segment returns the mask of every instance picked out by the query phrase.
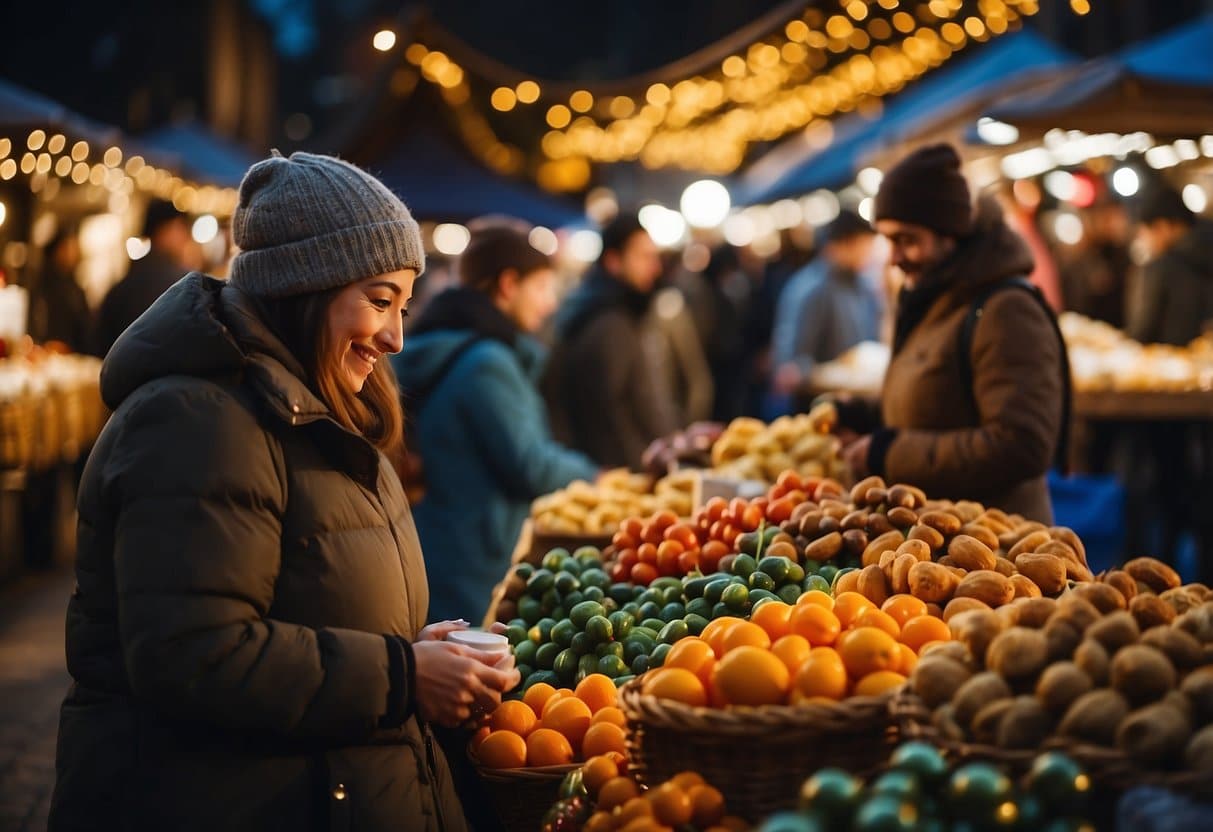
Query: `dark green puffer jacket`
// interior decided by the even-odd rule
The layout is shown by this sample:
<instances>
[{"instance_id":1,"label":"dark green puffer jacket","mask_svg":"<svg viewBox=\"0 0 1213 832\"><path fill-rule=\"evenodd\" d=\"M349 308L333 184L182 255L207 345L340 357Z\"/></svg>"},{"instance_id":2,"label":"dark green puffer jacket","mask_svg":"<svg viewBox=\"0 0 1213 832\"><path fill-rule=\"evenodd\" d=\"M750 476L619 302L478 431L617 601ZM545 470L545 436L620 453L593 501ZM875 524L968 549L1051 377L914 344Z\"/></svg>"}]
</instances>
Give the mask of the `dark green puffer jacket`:
<instances>
[{"instance_id":1,"label":"dark green puffer jacket","mask_svg":"<svg viewBox=\"0 0 1213 832\"><path fill-rule=\"evenodd\" d=\"M102 393L114 413L91 455L80 486L77 587L68 608L66 656L74 684L62 708L50 829L265 830L465 830L465 824L444 760L417 716L405 710L411 700L408 652L384 636L412 640L425 623L428 600L424 563L410 510L395 472L368 442L340 427L303 381L303 370L257 316L247 295L212 278L193 273L176 284L116 342L102 369Z\"/></svg>"}]
</instances>

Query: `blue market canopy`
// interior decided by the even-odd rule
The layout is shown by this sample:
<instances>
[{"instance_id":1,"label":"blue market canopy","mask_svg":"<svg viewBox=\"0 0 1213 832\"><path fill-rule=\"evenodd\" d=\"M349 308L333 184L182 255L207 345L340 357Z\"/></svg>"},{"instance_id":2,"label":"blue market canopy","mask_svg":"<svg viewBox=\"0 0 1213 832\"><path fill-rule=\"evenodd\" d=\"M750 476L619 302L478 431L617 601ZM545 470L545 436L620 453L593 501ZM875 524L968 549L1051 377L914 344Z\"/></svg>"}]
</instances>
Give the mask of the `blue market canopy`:
<instances>
[{"instance_id":1,"label":"blue market canopy","mask_svg":"<svg viewBox=\"0 0 1213 832\"><path fill-rule=\"evenodd\" d=\"M180 125L170 125L137 137L134 141L133 151L141 153L153 163L179 171L186 177L197 181L227 187L238 186L245 172L258 158L242 146L220 137L199 123L192 122Z\"/></svg>"},{"instance_id":2,"label":"blue market canopy","mask_svg":"<svg viewBox=\"0 0 1213 832\"><path fill-rule=\"evenodd\" d=\"M1213 124L1213 17L1207 17L1112 57L1092 60L989 108L987 115L1026 130L1071 129L1090 133L1144 131L1165 138L1190 137L1209 133Z\"/></svg>"},{"instance_id":3,"label":"blue market canopy","mask_svg":"<svg viewBox=\"0 0 1213 832\"><path fill-rule=\"evenodd\" d=\"M753 164L743 177L737 198L740 204L760 203L800 195L819 188L837 188L851 181L868 155L921 133L939 123L974 116L994 98L1074 62L1070 55L1029 30L1023 30L987 44L974 54L931 73L889 101L877 118L869 120L855 113L835 121L832 142L824 149L815 149L805 134L784 142Z\"/></svg>"},{"instance_id":4,"label":"blue market canopy","mask_svg":"<svg viewBox=\"0 0 1213 832\"><path fill-rule=\"evenodd\" d=\"M507 214L534 224L557 228L581 221L584 215L578 206L547 194L524 183L503 177L477 162L452 144L452 140L423 121L405 135L382 157L368 163L368 168L400 196L419 219L442 221L460 221L490 214Z\"/></svg>"}]
</instances>

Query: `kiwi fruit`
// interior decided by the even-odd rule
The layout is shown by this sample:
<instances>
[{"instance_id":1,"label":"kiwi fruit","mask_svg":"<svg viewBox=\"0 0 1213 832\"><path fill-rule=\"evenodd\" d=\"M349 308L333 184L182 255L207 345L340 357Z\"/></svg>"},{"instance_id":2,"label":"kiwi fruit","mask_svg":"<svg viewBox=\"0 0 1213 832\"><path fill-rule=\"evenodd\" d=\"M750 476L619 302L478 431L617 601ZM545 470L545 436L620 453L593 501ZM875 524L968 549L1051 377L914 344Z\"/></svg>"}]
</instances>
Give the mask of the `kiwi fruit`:
<instances>
[{"instance_id":1,"label":"kiwi fruit","mask_svg":"<svg viewBox=\"0 0 1213 832\"><path fill-rule=\"evenodd\" d=\"M1048 641L1043 631L1022 627L1014 626L998 634L990 644L986 654L986 667L1009 679L1035 679L1045 667L1048 662Z\"/></svg>"},{"instance_id":2,"label":"kiwi fruit","mask_svg":"<svg viewBox=\"0 0 1213 832\"><path fill-rule=\"evenodd\" d=\"M952 699L956 719L959 725L970 725L979 710L996 701L1011 698L1012 692L1006 681L998 674L987 671L973 676L957 689Z\"/></svg>"},{"instance_id":3,"label":"kiwi fruit","mask_svg":"<svg viewBox=\"0 0 1213 832\"><path fill-rule=\"evenodd\" d=\"M1037 749L1051 732L1053 725L1052 718L1035 696L1021 695L1012 700L1010 705L1003 714L999 724L995 742L999 747L1009 749Z\"/></svg>"},{"instance_id":4,"label":"kiwi fruit","mask_svg":"<svg viewBox=\"0 0 1213 832\"><path fill-rule=\"evenodd\" d=\"M1170 626L1160 625L1149 628L1143 632L1140 643L1152 646L1162 651L1176 668L1182 672L1205 664L1204 652L1200 643L1187 632Z\"/></svg>"},{"instance_id":5,"label":"kiwi fruit","mask_svg":"<svg viewBox=\"0 0 1213 832\"><path fill-rule=\"evenodd\" d=\"M1179 708L1167 703L1155 703L1136 710L1123 719L1116 731L1116 744L1130 756L1134 762L1146 768L1154 768L1179 757L1192 734L1192 726L1189 717Z\"/></svg>"},{"instance_id":6,"label":"kiwi fruit","mask_svg":"<svg viewBox=\"0 0 1213 832\"><path fill-rule=\"evenodd\" d=\"M1213 770L1213 725L1208 725L1197 732L1188 742L1184 752L1184 760L1188 768L1195 771L1204 771Z\"/></svg>"},{"instance_id":7,"label":"kiwi fruit","mask_svg":"<svg viewBox=\"0 0 1213 832\"><path fill-rule=\"evenodd\" d=\"M1112 746L1115 742L1117 730L1121 722L1129 712L1129 704L1120 693L1109 689L1097 689L1084 694L1074 701L1067 710L1059 726L1059 732L1064 736L1105 746Z\"/></svg>"},{"instance_id":8,"label":"kiwi fruit","mask_svg":"<svg viewBox=\"0 0 1213 832\"><path fill-rule=\"evenodd\" d=\"M1060 661L1070 658L1082 640L1082 632L1071 622L1062 618L1054 617L1049 620L1042 631L1045 636L1049 660Z\"/></svg>"},{"instance_id":9,"label":"kiwi fruit","mask_svg":"<svg viewBox=\"0 0 1213 832\"><path fill-rule=\"evenodd\" d=\"M1073 656L1074 663L1089 677L1095 686L1103 686L1107 683L1110 663L1110 658L1108 652L1101 643L1092 639L1084 639L1074 651Z\"/></svg>"},{"instance_id":10,"label":"kiwi fruit","mask_svg":"<svg viewBox=\"0 0 1213 832\"><path fill-rule=\"evenodd\" d=\"M1112 654L1121 648L1137 642L1140 636L1140 629L1132 615L1126 611L1117 611L1106 616L1089 627L1085 633L1085 637L1097 640Z\"/></svg>"},{"instance_id":11,"label":"kiwi fruit","mask_svg":"<svg viewBox=\"0 0 1213 832\"><path fill-rule=\"evenodd\" d=\"M1110 669L1110 681L1112 688L1120 692L1133 706L1141 706L1158 700L1176 686L1176 672L1173 665L1163 652L1149 645L1133 644L1119 649L1112 658Z\"/></svg>"},{"instance_id":12,"label":"kiwi fruit","mask_svg":"<svg viewBox=\"0 0 1213 832\"><path fill-rule=\"evenodd\" d=\"M1046 668L1039 678L1036 688L1036 695L1043 706L1054 713L1063 714L1076 699L1091 690L1093 685L1090 677L1073 662L1064 661L1055 663Z\"/></svg>"},{"instance_id":13,"label":"kiwi fruit","mask_svg":"<svg viewBox=\"0 0 1213 832\"><path fill-rule=\"evenodd\" d=\"M1198 724L1202 725L1213 722L1213 667L1206 666L1191 672L1182 681L1179 688L1188 698L1192 706L1194 718Z\"/></svg>"},{"instance_id":14,"label":"kiwi fruit","mask_svg":"<svg viewBox=\"0 0 1213 832\"><path fill-rule=\"evenodd\" d=\"M972 671L962 663L944 655L938 655L933 651L921 659L911 673L910 682L913 691L932 709L952 699L953 695L973 676Z\"/></svg>"}]
</instances>

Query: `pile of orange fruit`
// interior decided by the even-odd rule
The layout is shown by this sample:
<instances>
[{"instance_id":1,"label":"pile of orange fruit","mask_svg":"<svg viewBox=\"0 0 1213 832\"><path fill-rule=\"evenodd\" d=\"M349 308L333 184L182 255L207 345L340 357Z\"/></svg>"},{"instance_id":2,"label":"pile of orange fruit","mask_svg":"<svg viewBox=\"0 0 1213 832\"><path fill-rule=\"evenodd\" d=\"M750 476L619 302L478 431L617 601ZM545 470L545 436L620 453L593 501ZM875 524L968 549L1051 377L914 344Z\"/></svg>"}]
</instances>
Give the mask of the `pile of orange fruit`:
<instances>
[{"instance_id":1,"label":"pile of orange fruit","mask_svg":"<svg viewBox=\"0 0 1213 832\"><path fill-rule=\"evenodd\" d=\"M728 815L722 793L694 772L682 772L659 786L644 790L627 775L626 763L618 755L608 754L590 758L582 768L583 781L590 799L595 804L595 811L582 827L583 832L671 832L675 829L694 829L703 832L740 832L749 828L745 821Z\"/></svg>"},{"instance_id":2,"label":"pile of orange fruit","mask_svg":"<svg viewBox=\"0 0 1213 832\"><path fill-rule=\"evenodd\" d=\"M790 704L818 700L838 701L850 696L880 695L901 686L917 663L919 656L934 643L952 639L948 624L929 614L925 603L909 594L893 595L879 607L858 592L843 592L836 598L816 590L802 595L794 605L768 600L754 610L749 621L725 617L712 620L698 637L685 638L674 644L661 667L645 674L641 692L693 706L727 707Z\"/></svg>"},{"instance_id":3,"label":"pile of orange fruit","mask_svg":"<svg viewBox=\"0 0 1213 832\"><path fill-rule=\"evenodd\" d=\"M472 751L484 766L497 769L566 765L585 758L609 753L626 754L625 717L616 705L616 688L613 680L603 674L592 674L584 678L575 690L557 689L545 682L529 686L522 699L504 700L489 716L486 723L472 739Z\"/></svg>"}]
</instances>

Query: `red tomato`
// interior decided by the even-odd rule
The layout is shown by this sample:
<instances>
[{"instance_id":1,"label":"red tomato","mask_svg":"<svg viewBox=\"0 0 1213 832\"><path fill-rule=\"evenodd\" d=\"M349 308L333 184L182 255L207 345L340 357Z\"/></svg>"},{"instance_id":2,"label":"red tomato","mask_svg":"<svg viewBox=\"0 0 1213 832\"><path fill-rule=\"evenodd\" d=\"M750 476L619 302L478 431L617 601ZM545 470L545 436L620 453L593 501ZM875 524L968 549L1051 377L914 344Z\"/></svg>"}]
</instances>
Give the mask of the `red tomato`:
<instances>
[{"instance_id":1,"label":"red tomato","mask_svg":"<svg viewBox=\"0 0 1213 832\"><path fill-rule=\"evenodd\" d=\"M740 526L745 531L754 531L758 529L764 519L765 514L764 510L765 506L760 506L752 503L746 510L741 519Z\"/></svg>"},{"instance_id":2,"label":"red tomato","mask_svg":"<svg viewBox=\"0 0 1213 832\"><path fill-rule=\"evenodd\" d=\"M682 544L684 549L689 549L698 547L699 543L698 537L694 528L683 523L679 523L666 529L664 533L664 537L666 541L676 541Z\"/></svg>"},{"instance_id":3,"label":"red tomato","mask_svg":"<svg viewBox=\"0 0 1213 832\"><path fill-rule=\"evenodd\" d=\"M662 542L657 548L657 569L662 575L671 576L678 574L678 559L686 551L680 542L670 540Z\"/></svg>"},{"instance_id":4,"label":"red tomato","mask_svg":"<svg viewBox=\"0 0 1213 832\"><path fill-rule=\"evenodd\" d=\"M728 502L722 497L712 497L706 504L704 508L704 512L709 519L713 522L720 519L728 508Z\"/></svg>"},{"instance_id":5,"label":"red tomato","mask_svg":"<svg viewBox=\"0 0 1213 832\"><path fill-rule=\"evenodd\" d=\"M787 491L803 489L804 485L799 473L793 469L789 469L782 472L778 477L776 483L776 487L781 487L786 495Z\"/></svg>"},{"instance_id":6,"label":"red tomato","mask_svg":"<svg viewBox=\"0 0 1213 832\"><path fill-rule=\"evenodd\" d=\"M647 542L641 544L636 550L640 562L652 565L657 564L657 545Z\"/></svg>"},{"instance_id":7,"label":"red tomato","mask_svg":"<svg viewBox=\"0 0 1213 832\"><path fill-rule=\"evenodd\" d=\"M698 550L687 550L680 555L677 562L678 566L679 574L686 575L694 571L699 567L701 558L700 554Z\"/></svg>"},{"instance_id":8,"label":"red tomato","mask_svg":"<svg viewBox=\"0 0 1213 832\"><path fill-rule=\"evenodd\" d=\"M621 530L615 533L612 539L612 544L618 549L634 548L641 542L625 532Z\"/></svg>"},{"instance_id":9,"label":"red tomato","mask_svg":"<svg viewBox=\"0 0 1213 832\"><path fill-rule=\"evenodd\" d=\"M648 585L659 576L657 570L653 565L646 563L637 563L630 571L630 577L632 582L638 585Z\"/></svg>"},{"instance_id":10,"label":"red tomato","mask_svg":"<svg viewBox=\"0 0 1213 832\"><path fill-rule=\"evenodd\" d=\"M779 524L789 519L796 505L797 504L785 497L774 501L769 504L766 509L766 518L770 523Z\"/></svg>"},{"instance_id":11,"label":"red tomato","mask_svg":"<svg viewBox=\"0 0 1213 832\"><path fill-rule=\"evenodd\" d=\"M659 527L650 522L644 524L640 540L655 545L661 542L664 529Z\"/></svg>"},{"instance_id":12,"label":"red tomato","mask_svg":"<svg viewBox=\"0 0 1213 832\"><path fill-rule=\"evenodd\" d=\"M620 531L626 534L630 537L638 542L642 540L643 522L639 518L629 517L621 523Z\"/></svg>"},{"instance_id":13,"label":"red tomato","mask_svg":"<svg viewBox=\"0 0 1213 832\"><path fill-rule=\"evenodd\" d=\"M614 562L608 568L608 575L613 582L622 582L627 581L630 577L630 569L626 567L620 562Z\"/></svg>"},{"instance_id":14,"label":"red tomato","mask_svg":"<svg viewBox=\"0 0 1213 832\"><path fill-rule=\"evenodd\" d=\"M651 517L649 523L663 532L668 528L678 523L679 517L672 511L667 509L658 512Z\"/></svg>"},{"instance_id":15,"label":"red tomato","mask_svg":"<svg viewBox=\"0 0 1213 832\"><path fill-rule=\"evenodd\" d=\"M616 562L623 564L626 569L630 570L632 566L639 562L637 550L633 548L620 550L616 557Z\"/></svg>"}]
</instances>

